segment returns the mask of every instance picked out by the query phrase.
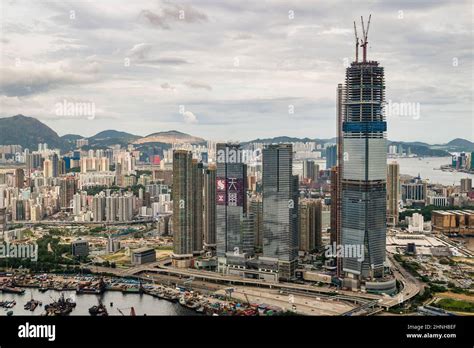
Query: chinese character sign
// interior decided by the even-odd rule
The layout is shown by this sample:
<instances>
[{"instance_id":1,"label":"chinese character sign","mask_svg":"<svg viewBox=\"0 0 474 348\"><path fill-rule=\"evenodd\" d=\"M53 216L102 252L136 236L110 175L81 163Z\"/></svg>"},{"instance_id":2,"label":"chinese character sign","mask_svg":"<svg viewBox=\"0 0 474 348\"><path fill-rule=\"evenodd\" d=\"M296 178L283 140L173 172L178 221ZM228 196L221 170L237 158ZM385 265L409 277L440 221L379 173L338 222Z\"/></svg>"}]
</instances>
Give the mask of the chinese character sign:
<instances>
[{"instance_id":1,"label":"chinese character sign","mask_svg":"<svg viewBox=\"0 0 474 348\"><path fill-rule=\"evenodd\" d=\"M243 179L239 178L217 178L216 183L216 205L238 206L242 206L244 201L243 196Z\"/></svg>"}]
</instances>

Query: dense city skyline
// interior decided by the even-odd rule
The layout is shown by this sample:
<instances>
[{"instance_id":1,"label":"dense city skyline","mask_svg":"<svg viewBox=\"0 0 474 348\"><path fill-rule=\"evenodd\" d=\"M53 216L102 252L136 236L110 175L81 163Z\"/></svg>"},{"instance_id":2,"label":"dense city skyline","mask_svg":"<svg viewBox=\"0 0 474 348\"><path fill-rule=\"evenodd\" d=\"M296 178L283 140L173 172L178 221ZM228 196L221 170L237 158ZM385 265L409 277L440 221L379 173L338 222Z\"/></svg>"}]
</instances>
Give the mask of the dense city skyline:
<instances>
[{"instance_id":1,"label":"dense city skyline","mask_svg":"<svg viewBox=\"0 0 474 348\"><path fill-rule=\"evenodd\" d=\"M401 0L395 4L380 0L292 2L273 0L260 3L205 0L201 2L161 0L116 1L46 0L38 4L11 0L0 4L1 29L0 134L0 306L5 329L0 343L46 342L84 344L137 343L145 336L163 343L225 342L231 329L250 343L293 346L299 341L377 345L383 342L457 344L472 341L468 321L474 319L474 149L471 118L472 98L467 71L472 65L472 32L468 34L467 1L431 0L420 5ZM306 329L287 335L296 318L318 328L317 336ZM90 317L104 317L99 325L90 325ZM213 316L212 325L202 317ZM77 327L89 328L78 335Z\"/></svg>"},{"instance_id":2,"label":"dense city skyline","mask_svg":"<svg viewBox=\"0 0 474 348\"><path fill-rule=\"evenodd\" d=\"M386 67L386 76L393 82L387 88L387 103L417 103L420 113L388 116L389 128L388 139L442 143L457 137L472 139L472 86L469 81L471 57L469 2L432 1L418 4L409 3L360 2L343 5L305 2L258 4L247 2L232 5L207 2L196 4L139 1L135 4L75 2L40 2L25 6L22 1L2 3L1 64L3 78L0 87L1 118L21 114L39 118L60 134L77 133L87 137L110 128L141 135L174 129L197 136L218 140L234 139L242 141L283 135L314 138L331 138L335 133L335 100L337 83L343 80L344 65L353 60L353 35L352 20L371 12L373 33L369 39L369 60L372 54ZM65 101L94 103L97 115L93 118L57 115L56 105Z\"/></svg>"}]
</instances>

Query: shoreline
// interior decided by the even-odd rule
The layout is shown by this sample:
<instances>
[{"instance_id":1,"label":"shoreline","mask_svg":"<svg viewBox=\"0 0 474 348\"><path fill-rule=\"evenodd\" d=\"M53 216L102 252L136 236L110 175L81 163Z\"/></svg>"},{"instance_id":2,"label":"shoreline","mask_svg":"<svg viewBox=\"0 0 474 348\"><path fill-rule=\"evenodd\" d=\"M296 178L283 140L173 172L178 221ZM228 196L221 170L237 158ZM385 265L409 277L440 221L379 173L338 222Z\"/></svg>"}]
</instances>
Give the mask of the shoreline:
<instances>
[{"instance_id":1,"label":"shoreline","mask_svg":"<svg viewBox=\"0 0 474 348\"><path fill-rule=\"evenodd\" d=\"M124 294L135 294L146 295L171 302L176 303L199 314L211 316L246 316L273 315L284 311L274 306L267 308L262 304L246 304L234 298L230 298L212 294L205 294L177 284L174 288L168 285L160 284L153 281L141 280L135 280L128 277L85 275L43 274L35 274L26 276L4 275L0 277L0 289L8 286L6 293L11 293L21 296L27 296L24 289L37 289L41 292L58 291L73 291L79 295L100 295L106 292L120 292Z\"/></svg>"}]
</instances>

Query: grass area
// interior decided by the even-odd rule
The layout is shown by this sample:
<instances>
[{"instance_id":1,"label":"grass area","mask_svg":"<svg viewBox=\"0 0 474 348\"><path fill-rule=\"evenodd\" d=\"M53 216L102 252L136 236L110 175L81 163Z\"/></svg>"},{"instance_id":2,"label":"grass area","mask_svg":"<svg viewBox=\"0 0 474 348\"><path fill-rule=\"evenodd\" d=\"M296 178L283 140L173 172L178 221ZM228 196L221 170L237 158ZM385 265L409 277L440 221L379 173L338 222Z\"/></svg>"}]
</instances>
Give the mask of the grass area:
<instances>
[{"instance_id":1,"label":"grass area","mask_svg":"<svg viewBox=\"0 0 474 348\"><path fill-rule=\"evenodd\" d=\"M440 298L450 298L458 300L461 300L474 303L474 293L465 293L461 294L450 291L446 291L448 292L437 293L436 296Z\"/></svg>"},{"instance_id":2,"label":"grass area","mask_svg":"<svg viewBox=\"0 0 474 348\"><path fill-rule=\"evenodd\" d=\"M121 250L117 252L112 254L103 255L102 258L107 261L111 262L115 262L117 265L122 264L129 264L131 263L130 258L130 256L125 255L125 250Z\"/></svg>"},{"instance_id":3,"label":"grass area","mask_svg":"<svg viewBox=\"0 0 474 348\"><path fill-rule=\"evenodd\" d=\"M459 300L448 298L443 298L436 302L435 306L442 308L446 310L461 312L463 312L474 313L474 303L466 301Z\"/></svg>"}]
</instances>

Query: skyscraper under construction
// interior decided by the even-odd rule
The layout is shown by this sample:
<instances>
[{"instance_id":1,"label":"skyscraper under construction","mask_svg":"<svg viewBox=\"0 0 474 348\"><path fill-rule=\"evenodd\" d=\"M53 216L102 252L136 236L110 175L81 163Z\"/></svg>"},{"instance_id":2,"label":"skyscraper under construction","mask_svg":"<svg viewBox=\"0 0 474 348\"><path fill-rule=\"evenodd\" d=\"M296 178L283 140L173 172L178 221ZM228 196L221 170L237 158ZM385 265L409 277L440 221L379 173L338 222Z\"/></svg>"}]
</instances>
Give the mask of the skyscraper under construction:
<instances>
[{"instance_id":1,"label":"skyscraper under construction","mask_svg":"<svg viewBox=\"0 0 474 348\"><path fill-rule=\"evenodd\" d=\"M342 269L344 276L358 281L382 277L384 269L386 236L386 134L387 126L382 110L385 94L384 70L377 61L367 61L367 35L370 22L370 16L366 29L362 19L363 38L359 41L364 53L361 62L358 58L359 39L356 31L356 58L346 70L343 98L343 162L341 182L342 196L341 242L345 250L349 250L353 247L360 247L363 252L363 257L358 257L354 255L345 255L342 264Z\"/></svg>"}]
</instances>

